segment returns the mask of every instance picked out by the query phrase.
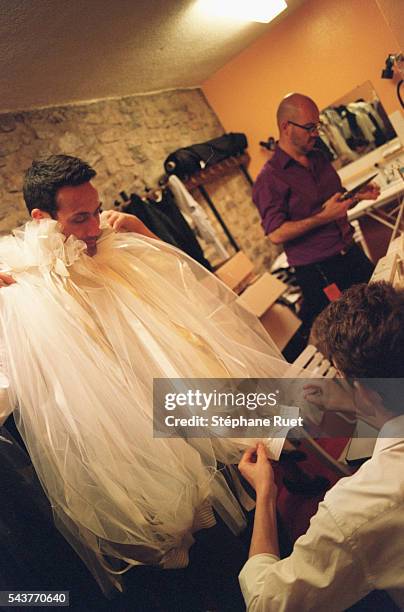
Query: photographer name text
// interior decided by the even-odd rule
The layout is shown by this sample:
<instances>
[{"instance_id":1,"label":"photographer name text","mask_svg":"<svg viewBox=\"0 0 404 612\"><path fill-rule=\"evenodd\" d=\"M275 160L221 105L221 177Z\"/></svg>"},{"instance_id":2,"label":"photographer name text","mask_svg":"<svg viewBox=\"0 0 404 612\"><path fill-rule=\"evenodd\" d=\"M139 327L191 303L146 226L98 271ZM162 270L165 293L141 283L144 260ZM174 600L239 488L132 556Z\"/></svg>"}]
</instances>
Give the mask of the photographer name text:
<instances>
[{"instance_id":1,"label":"photographer name text","mask_svg":"<svg viewBox=\"0 0 404 612\"><path fill-rule=\"evenodd\" d=\"M189 427L193 428L206 427L222 427L234 429L248 427L277 427L284 428L303 427L303 417L287 417L280 415L276 415L269 417L254 417L236 416L210 415L208 416L194 415L187 417L177 417L171 414L165 417L164 422L167 427Z\"/></svg>"}]
</instances>

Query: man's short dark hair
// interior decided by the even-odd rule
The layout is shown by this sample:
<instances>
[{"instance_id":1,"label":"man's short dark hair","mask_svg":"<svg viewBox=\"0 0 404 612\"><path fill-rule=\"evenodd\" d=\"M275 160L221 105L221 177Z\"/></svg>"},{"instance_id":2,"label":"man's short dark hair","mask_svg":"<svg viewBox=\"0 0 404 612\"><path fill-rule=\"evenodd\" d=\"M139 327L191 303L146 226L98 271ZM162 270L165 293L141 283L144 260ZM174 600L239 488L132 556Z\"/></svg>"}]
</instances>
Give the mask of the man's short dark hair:
<instances>
[{"instance_id":1,"label":"man's short dark hair","mask_svg":"<svg viewBox=\"0 0 404 612\"><path fill-rule=\"evenodd\" d=\"M386 397L387 407L395 410L399 409L404 410L404 289L397 290L388 282L374 282L376 283L354 285L343 293L337 301L330 303L314 322L312 330L312 338L318 349L348 378L363 379L379 379L368 383L383 396L386 389L393 389L392 385L381 380L388 378L403 379L398 381L395 393Z\"/></svg>"},{"instance_id":2,"label":"man's short dark hair","mask_svg":"<svg viewBox=\"0 0 404 612\"><path fill-rule=\"evenodd\" d=\"M57 213L56 195L58 190L65 186L77 186L90 181L96 174L95 170L88 164L82 160L76 157L61 154L59 155L54 155L42 160L34 160L31 166L26 172L24 177L23 190L24 199L29 212L36 208L48 213L55 218Z\"/></svg>"}]
</instances>

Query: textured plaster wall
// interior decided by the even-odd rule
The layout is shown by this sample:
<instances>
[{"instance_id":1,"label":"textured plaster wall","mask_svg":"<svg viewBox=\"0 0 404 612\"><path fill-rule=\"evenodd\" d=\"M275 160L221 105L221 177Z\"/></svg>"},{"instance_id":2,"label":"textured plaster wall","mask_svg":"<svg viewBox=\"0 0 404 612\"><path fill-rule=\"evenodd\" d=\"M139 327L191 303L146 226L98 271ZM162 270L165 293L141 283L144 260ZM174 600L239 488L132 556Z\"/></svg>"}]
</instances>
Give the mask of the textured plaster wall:
<instances>
[{"instance_id":1,"label":"textured plaster wall","mask_svg":"<svg viewBox=\"0 0 404 612\"><path fill-rule=\"evenodd\" d=\"M213 138L223 133L223 128L199 89L174 91L66 106L61 106L15 113L0 114L0 233L5 234L28 219L21 191L23 173L33 159L55 153L65 153L79 156L92 164L97 171L96 185L105 208L110 208L121 190L143 194L145 184L154 188L164 171L163 162L168 153L179 147ZM236 170L231 174L208 185L207 190L236 240L257 265L258 270L268 266L273 256L269 243L264 237L255 208L251 200L251 191L244 177Z\"/></svg>"}]
</instances>

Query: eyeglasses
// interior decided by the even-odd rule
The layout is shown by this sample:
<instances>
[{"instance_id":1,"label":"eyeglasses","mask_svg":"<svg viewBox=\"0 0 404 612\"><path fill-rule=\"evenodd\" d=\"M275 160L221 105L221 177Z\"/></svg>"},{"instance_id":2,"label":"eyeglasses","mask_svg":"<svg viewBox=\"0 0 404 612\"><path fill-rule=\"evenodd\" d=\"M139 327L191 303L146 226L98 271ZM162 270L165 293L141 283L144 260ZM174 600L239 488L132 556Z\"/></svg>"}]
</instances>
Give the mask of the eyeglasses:
<instances>
[{"instance_id":1,"label":"eyeglasses","mask_svg":"<svg viewBox=\"0 0 404 612\"><path fill-rule=\"evenodd\" d=\"M321 122L314 123L310 123L303 125L299 124L290 120L287 122L306 131L307 132L313 132L318 131L321 126Z\"/></svg>"}]
</instances>

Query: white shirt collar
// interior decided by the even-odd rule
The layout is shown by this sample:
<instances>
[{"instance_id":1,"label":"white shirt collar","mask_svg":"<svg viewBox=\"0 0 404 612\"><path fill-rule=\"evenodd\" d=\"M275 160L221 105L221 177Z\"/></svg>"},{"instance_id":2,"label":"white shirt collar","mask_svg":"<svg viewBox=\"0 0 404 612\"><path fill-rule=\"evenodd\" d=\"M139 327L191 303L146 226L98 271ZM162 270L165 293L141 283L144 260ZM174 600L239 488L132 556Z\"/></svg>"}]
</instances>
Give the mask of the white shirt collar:
<instances>
[{"instance_id":1,"label":"white shirt collar","mask_svg":"<svg viewBox=\"0 0 404 612\"><path fill-rule=\"evenodd\" d=\"M396 444L400 441L404 440L404 415L400 415L387 421L383 426L379 432L378 436L373 453L373 456L391 446Z\"/></svg>"}]
</instances>

